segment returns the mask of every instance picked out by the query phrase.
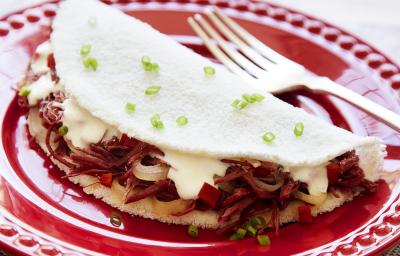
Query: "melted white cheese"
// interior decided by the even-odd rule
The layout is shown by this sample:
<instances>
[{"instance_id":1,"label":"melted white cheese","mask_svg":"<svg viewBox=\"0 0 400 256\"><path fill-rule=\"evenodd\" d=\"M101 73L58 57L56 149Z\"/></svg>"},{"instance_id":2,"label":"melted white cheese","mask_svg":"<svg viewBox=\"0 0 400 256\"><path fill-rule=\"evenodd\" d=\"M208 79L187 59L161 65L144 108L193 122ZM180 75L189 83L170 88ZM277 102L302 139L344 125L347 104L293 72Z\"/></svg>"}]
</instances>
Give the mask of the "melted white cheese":
<instances>
[{"instance_id":1,"label":"melted white cheese","mask_svg":"<svg viewBox=\"0 0 400 256\"><path fill-rule=\"evenodd\" d=\"M326 165L318 165L320 166L306 167L302 166L294 167L289 168L292 178L296 181L300 181L306 183L308 186L308 190L310 195L319 195L327 192L328 185L328 181Z\"/></svg>"},{"instance_id":2,"label":"melted white cheese","mask_svg":"<svg viewBox=\"0 0 400 256\"><path fill-rule=\"evenodd\" d=\"M47 59L51 52L52 52L51 45L49 41L47 41L38 46L35 52L34 58L31 64L31 68L34 74L35 73L49 71L49 69L47 65Z\"/></svg>"},{"instance_id":3,"label":"melted white cheese","mask_svg":"<svg viewBox=\"0 0 400 256\"><path fill-rule=\"evenodd\" d=\"M62 104L64 110L62 120L63 125L68 126L68 131L65 137L70 140L73 145L77 147L83 148L87 147L90 143L96 143L103 139L107 140L112 138L114 136L119 137L120 133L117 129L105 123L101 120L97 118L92 115L86 110L80 107L74 100L70 99L66 99Z\"/></svg>"},{"instance_id":4,"label":"melted white cheese","mask_svg":"<svg viewBox=\"0 0 400 256\"><path fill-rule=\"evenodd\" d=\"M34 106L35 105L42 99L46 98L51 92L55 92L61 90L62 90L62 86L58 84L56 86L54 83L51 79L50 74L46 74L46 75L41 76L38 80L29 85L28 87L31 91L28 96L28 101L30 106Z\"/></svg>"},{"instance_id":5,"label":"melted white cheese","mask_svg":"<svg viewBox=\"0 0 400 256\"><path fill-rule=\"evenodd\" d=\"M214 186L214 175L223 176L226 174L227 165L216 159L176 152L171 150L161 149L165 154L163 158L164 161L171 165L168 175L168 178L174 181L179 196L183 199L196 199L202 187L205 182Z\"/></svg>"},{"instance_id":6,"label":"melted white cheese","mask_svg":"<svg viewBox=\"0 0 400 256\"><path fill-rule=\"evenodd\" d=\"M45 145L45 139L47 130L42 124L42 120L39 115L39 109L37 108L30 108L29 113L27 120L29 132L31 136L35 138L37 142L41 144L42 148L44 149L48 148Z\"/></svg>"}]
</instances>

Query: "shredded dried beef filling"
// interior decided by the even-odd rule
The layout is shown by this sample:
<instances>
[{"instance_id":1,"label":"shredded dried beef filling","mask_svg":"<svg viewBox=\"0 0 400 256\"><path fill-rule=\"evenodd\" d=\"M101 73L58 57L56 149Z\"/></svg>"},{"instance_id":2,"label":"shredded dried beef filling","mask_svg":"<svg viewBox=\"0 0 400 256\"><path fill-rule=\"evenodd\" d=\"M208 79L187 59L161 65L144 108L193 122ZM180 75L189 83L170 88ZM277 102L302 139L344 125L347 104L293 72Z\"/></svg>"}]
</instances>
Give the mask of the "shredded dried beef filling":
<instances>
[{"instance_id":1,"label":"shredded dried beef filling","mask_svg":"<svg viewBox=\"0 0 400 256\"><path fill-rule=\"evenodd\" d=\"M166 201L170 201L174 200L179 199L179 195L177 194L176 189L174 183L170 180L159 180L139 191L134 193L129 193L125 200L125 203L128 203L135 202L150 196L156 196L159 200Z\"/></svg>"},{"instance_id":2,"label":"shredded dried beef filling","mask_svg":"<svg viewBox=\"0 0 400 256\"><path fill-rule=\"evenodd\" d=\"M64 92L56 92L51 94L39 103L39 115L47 129L46 142L47 149L52 157L72 170L67 177L85 174L99 177L103 174L112 173L112 177L127 189L126 203L135 202L148 197L155 197L159 200L168 202L179 198L174 182L168 179L153 182L141 180L135 177L133 172L135 163L140 163L145 166L168 165L156 156L162 156L163 152L154 146L124 135L120 139L116 138L106 141L90 144L88 148L77 148L64 140L57 131L60 126L63 112L60 105L65 99ZM283 171L280 165L263 161L255 168L252 163L246 161L223 159L222 162L229 164L225 177L215 177L215 184L219 184L221 193L216 205L212 208L200 199L193 200L187 209L174 215L181 216L195 210L216 210L219 215L219 225L218 234L224 234L239 226L251 216L268 211L272 212L271 224L277 231L279 227L279 212L287 207L295 192L299 190L307 193L307 185L293 180L288 173ZM376 184L365 179L363 172L358 165L359 159L354 150L350 151L330 161L327 168L329 183L329 192L338 189L356 192L373 192L376 188ZM279 188L273 191L269 191L259 186L259 181L270 185L282 184ZM25 97L20 97L21 106L29 107ZM51 77L57 78L54 70ZM31 79L38 79L38 77L32 77Z\"/></svg>"},{"instance_id":3,"label":"shredded dried beef filling","mask_svg":"<svg viewBox=\"0 0 400 256\"><path fill-rule=\"evenodd\" d=\"M354 150L341 155L330 162L327 168L328 176L330 172L335 172L334 176L334 178L330 178L329 181L330 186L333 187L342 189L353 190L356 188L361 187L367 192L374 192L376 188L376 184L375 183L365 179L363 170L358 166L359 159Z\"/></svg>"},{"instance_id":4,"label":"shredded dried beef filling","mask_svg":"<svg viewBox=\"0 0 400 256\"><path fill-rule=\"evenodd\" d=\"M307 185L293 180L287 172L283 172L281 166L269 163L263 163L257 167L253 167L249 162L233 160L222 160L230 164L224 177L215 178L215 184L228 184L233 187L233 191L223 191L215 207L211 208L199 199L193 201L188 209L175 215L180 216L194 210L216 210L219 214L219 225L218 234L223 234L239 226L251 216L270 210L273 214L270 222L274 229L279 230L279 212L287 207L294 194L297 190L307 191ZM144 165L150 165L165 164L158 158L153 156L163 154L160 150L153 146L123 135L120 140L115 138L107 142L92 143L88 149L70 149L64 139L56 133L53 125L48 128L48 140L53 133L53 142L58 143L58 147L67 147L67 149L58 152L52 149L49 140L47 144L52 156L72 169L70 176L84 174L98 176L104 173L112 172L114 177L118 178L120 184L126 187L128 191L125 203L135 202L147 197L155 197L161 201L170 201L179 199L174 182L168 179L152 182L140 180L133 175L133 166L135 162L140 162ZM354 151L350 151L336 158L330 162L338 174L335 180L330 180L329 191L336 188L361 192L371 192L375 190L376 184L367 180L358 165L358 158ZM284 179L281 187L275 191L268 191L258 186L255 181L257 179L273 185L277 180Z\"/></svg>"},{"instance_id":5,"label":"shredded dried beef filling","mask_svg":"<svg viewBox=\"0 0 400 256\"><path fill-rule=\"evenodd\" d=\"M278 165L264 163L256 168L244 161L223 161L230 163L226 175L215 179L215 184L228 183L233 187L232 191L223 191L215 207L211 208L199 199L193 201L189 208L176 215L180 216L194 210L216 210L219 214L219 229L216 233L223 234L239 226L252 215L270 210L272 211L271 225L277 230L279 229L279 212L287 207L295 192L299 190L307 191L306 184L295 181ZM72 175L86 174L97 176L103 173L112 172L114 177L118 177L120 184L125 186L129 191L124 203L135 202L145 198L153 196L162 201L170 201L179 199L174 183L168 179L154 182L144 181L136 178L133 173L133 163L138 161L146 165L163 164L161 160L155 157L154 154L163 154L157 148L137 140L124 136L119 140L115 138L108 142L102 142L90 145L90 149L74 149L69 154L57 155L56 159L61 158L69 163L74 163ZM358 167L358 157L351 151L331 161L339 173L338 177L329 183L329 190L339 188L353 191L357 188L358 192L363 191L370 192L375 190L375 183L365 180L362 170ZM282 179L283 183L281 187L275 191L267 191L257 185L256 179L272 184ZM62 137L57 136L58 141L63 141Z\"/></svg>"},{"instance_id":6,"label":"shredded dried beef filling","mask_svg":"<svg viewBox=\"0 0 400 256\"><path fill-rule=\"evenodd\" d=\"M46 124L51 125L58 124L61 120L63 114L63 110L60 105L65 99L65 95L63 92L60 91L52 93L47 97L39 103L39 114L40 116Z\"/></svg>"}]
</instances>

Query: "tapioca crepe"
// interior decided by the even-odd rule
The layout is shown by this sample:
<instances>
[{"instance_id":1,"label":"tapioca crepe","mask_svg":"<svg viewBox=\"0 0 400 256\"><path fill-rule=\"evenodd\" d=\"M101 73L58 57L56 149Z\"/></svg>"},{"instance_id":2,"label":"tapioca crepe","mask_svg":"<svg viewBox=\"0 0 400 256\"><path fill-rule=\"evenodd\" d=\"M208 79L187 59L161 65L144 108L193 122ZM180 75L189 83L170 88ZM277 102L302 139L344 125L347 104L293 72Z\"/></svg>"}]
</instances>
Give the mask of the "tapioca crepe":
<instances>
[{"instance_id":1,"label":"tapioca crepe","mask_svg":"<svg viewBox=\"0 0 400 256\"><path fill-rule=\"evenodd\" d=\"M20 90L20 96L26 98L26 106L30 108L28 123L31 134L49 155L67 174L70 180L83 186L85 191L96 196L114 207L132 214L177 224L191 224L208 228L225 228L229 225L235 227L256 212L270 219L277 218L272 212L279 209L278 219L283 223L302 219L305 212L312 216L331 210L361 193L373 191L384 156L384 148L378 138L360 137L326 122L284 102L259 88L255 88L223 67L213 63L141 21L95 0L80 1L70 0L62 2L53 23L50 40L39 46L28 73L36 74L35 78L27 75L27 86Z\"/></svg>"}]
</instances>

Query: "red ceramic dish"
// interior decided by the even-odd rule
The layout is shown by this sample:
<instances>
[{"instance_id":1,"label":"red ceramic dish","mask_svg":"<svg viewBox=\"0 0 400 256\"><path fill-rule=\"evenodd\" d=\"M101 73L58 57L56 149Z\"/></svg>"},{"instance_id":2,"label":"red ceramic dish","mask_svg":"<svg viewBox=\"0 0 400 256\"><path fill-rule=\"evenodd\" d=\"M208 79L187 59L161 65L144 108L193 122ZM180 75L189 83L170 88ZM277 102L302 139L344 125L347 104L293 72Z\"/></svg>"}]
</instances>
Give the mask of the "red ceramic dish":
<instances>
[{"instance_id":1,"label":"red ceramic dish","mask_svg":"<svg viewBox=\"0 0 400 256\"><path fill-rule=\"evenodd\" d=\"M84 194L80 188L61 178L62 174L26 136L25 119L15 100L15 84L23 76L26 66L35 47L49 36L49 24L57 9L57 4L51 3L32 8L10 16L0 21L0 126L1 132L0 165L0 246L10 253L34 255L253 255L275 255L300 254L306 255L377 254L395 245L400 236L400 204L399 200L400 184L396 177L388 184L380 182L377 194L357 198L332 212L315 218L311 224L292 224L282 228L278 238L271 232L272 244L268 247L259 247L254 239L239 241L230 241L225 237L218 237L211 231L201 231L198 240L186 236L186 227L168 225L153 221L122 214L123 226L113 227L108 219L113 209L100 201ZM234 17L253 34L286 56L302 64L314 73L327 76L399 113L400 105L397 90L400 86L399 68L381 53L355 37L331 25L299 13L265 3L242 1L238 2L206 0L167 2L163 0L152 2L143 0L133 3L127 0L116 3L106 2L149 23L207 57L212 57L186 23L186 18L204 8L212 2L218 5ZM400 166L400 138L398 134L348 105L336 99L303 91L299 91L279 96L283 99L337 125L361 135L372 135L382 138L388 149L384 175L388 176Z\"/></svg>"}]
</instances>

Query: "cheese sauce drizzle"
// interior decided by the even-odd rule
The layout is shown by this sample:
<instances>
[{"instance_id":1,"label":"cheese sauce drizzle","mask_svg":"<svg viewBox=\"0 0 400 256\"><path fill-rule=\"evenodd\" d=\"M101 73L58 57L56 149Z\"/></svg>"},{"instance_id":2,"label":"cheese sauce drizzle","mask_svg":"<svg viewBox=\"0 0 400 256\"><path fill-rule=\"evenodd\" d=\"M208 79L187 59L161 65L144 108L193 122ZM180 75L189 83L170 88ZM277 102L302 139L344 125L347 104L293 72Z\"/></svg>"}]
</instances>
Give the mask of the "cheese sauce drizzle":
<instances>
[{"instance_id":1,"label":"cheese sauce drizzle","mask_svg":"<svg viewBox=\"0 0 400 256\"><path fill-rule=\"evenodd\" d=\"M214 186L214 175L224 176L228 166L220 161L220 160L202 156L186 154L171 150L165 149L160 149L166 154L162 158L163 160L172 166L168 173L168 178L174 181L179 196L183 199L193 199L197 198L200 191L205 182Z\"/></svg>"},{"instance_id":2,"label":"cheese sauce drizzle","mask_svg":"<svg viewBox=\"0 0 400 256\"><path fill-rule=\"evenodd\" d=\"M289 168L293 180L302 182L307 184L308 191L310 195L314 195L317 196L327 192L328 185L328 181L326 165L320 165L318 166L309 166L311 167L303 166L297 166Z\"/></svg>"},{"instance_id":3,"label":"cheese sauce drizzle","mask_svg":"<svg viewBox=\"0 0 400 256\"><path fill-rule=\"evenodd\" d=\"M47 66L47 61L48 57L52 51L50 42L49 41L45 41L45 42L39 45L36 50L30 67L35 74L42 72L49 71L48 64Z\"/></svg>"},{"instance_id":4,"label":"cheese sauce drizzle","mask_svg":"<svg viewBox=\"0 0 400 256\"><path fill-rule=\"evenodd\" d=\"M101 120L97 118L92 115L86 110L82 108L72 99L66 99L62 104L64 110L62 120L63 125L68 126L68 131L64 138L70 140L73 145L77 147L84 148L88 146L92 143L96 143L103 139L108 140L112 138L113 136L118 137L120 136L120 132L115 128L107 124Z\"/></svg>"},{"instance_id":5,"label":"cheese sauce drizzle","mask_svg":"<svg viewBox=\"0 0 400 256\"><path fill-rule=\"evenodd\" d=\"M27 98L30 106L34 106L39 103L39 101L47 97L50 93L62 90L63 89L61 85L59 84L54 84L54 83L51 79L49 72L48 74L44 75L42 75L39 79L28 86L27 86L30 90L30 92Z\"/></svg>"}]
</instances>

